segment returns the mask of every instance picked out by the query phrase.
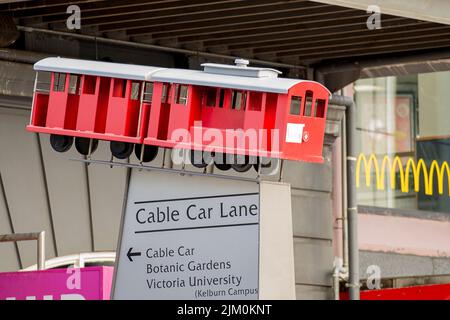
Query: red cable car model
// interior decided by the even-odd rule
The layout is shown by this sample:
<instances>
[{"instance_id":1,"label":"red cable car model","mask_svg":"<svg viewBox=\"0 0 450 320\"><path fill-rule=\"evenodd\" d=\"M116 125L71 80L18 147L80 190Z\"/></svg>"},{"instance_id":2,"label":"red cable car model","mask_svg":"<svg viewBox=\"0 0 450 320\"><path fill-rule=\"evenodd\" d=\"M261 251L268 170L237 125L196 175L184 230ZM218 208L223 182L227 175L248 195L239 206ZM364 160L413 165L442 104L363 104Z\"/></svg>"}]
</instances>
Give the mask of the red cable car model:
<instances>
[{"instance_id":1,"label":"red cable car model","mask_svg":"<svg viewBox=\"0 0 450 320\"><path fill-rule=\"evenodd\" d=\"M87 155L95 151L99 140L110 141L110 149L114 158L127 159L133 151L141 162L150 162L156 157L159 147L191 149L191 156L208 152L216 155L240 155L245 159L244 163L215 165L220 169L225 170L231 167L242 172L251 168L250 158L277 158L321 163L327 109L330 92L322 85L316 82L296 79L278 78L279 71L267 68L249 67L247 60L237 59L235 65L205 63L203 71L155 67L61 58L46 58L33 65L37 72L31 118L27 131L50 134L50 141L54 150L61 152L69 150L75 139L75 146L79 153ZM198 167L205 167L208 162L192 163Z\"/></svg>"}]
</instances>

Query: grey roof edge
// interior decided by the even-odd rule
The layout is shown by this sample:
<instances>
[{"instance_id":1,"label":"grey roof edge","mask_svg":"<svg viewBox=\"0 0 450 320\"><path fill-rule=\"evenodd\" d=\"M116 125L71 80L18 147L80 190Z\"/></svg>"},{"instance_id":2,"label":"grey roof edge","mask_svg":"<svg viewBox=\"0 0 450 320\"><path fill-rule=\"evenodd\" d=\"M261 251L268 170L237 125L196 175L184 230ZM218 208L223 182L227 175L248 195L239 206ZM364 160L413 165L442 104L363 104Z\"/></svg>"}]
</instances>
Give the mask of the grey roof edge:
<instances>
[{"instance_id":1,"label":"grey roof edge","mask_svg":"<svg viewBox=\"0 0 450 320\"><path fill-rule=\"evenodd\" d=\"M38 61L34 65L34 70L39 71L57 72L79 74L102 76L114 78L121 78L135 80L150 80L152 74L166 68L127 64L98 61L88 60L53 57L49 57Z\"/></svg>"},{"instance_id":2,"label":"grey roof edge","mask_svg":"<svg viewBox=\"0 0 450 320\"><path fill-rule=\"evenodd\" d=\"M289 78L267 77L254 78L246 76L226 75L222 75L214 73L208 73L199 70L168 68L108 62L77 59L72 59L56 57L47 57L35 63L34 68L37 71L42 71L81 74L145 81L157 81L220 87L234 89L240 89L254 91L263 91L283 94L288 92L290 88L303 82L315 83L327 90L330 96L332 94L326 87L315 81ZM274 69L266 68L254 68L257 70L262 69L279 71ZM246 67L242 69L249 69L255 67Z\"/></svg>"}]
</instances>

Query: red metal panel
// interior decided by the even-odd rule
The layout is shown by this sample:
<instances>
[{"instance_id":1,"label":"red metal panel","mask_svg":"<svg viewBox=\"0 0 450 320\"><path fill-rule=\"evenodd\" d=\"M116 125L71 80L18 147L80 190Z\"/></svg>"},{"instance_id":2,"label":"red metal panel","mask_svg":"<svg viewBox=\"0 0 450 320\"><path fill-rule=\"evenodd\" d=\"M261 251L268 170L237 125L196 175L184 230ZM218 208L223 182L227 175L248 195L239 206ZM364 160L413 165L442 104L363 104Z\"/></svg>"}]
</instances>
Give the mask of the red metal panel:
<instances>
[{"instance_id":1,"label":"red metal panel","mask_svg":"<svg viewBox=\"0 0 450 320\"><path fill-rule=\"evenodd\" d=\"M132 81L121 79L111 79L111 85L106 120L105 133L113 135L129 137L136 137L137 133L140 105L139 99L132 100L131 95L131 91Z\"/></svg>"},{"instance_id":2,"label":"red metal panel","mask_svg":"<svg viewBox=\"0 0 450 320\"><path fill-rule=\"evenodd\" d=\"M50 91L48 107L46 122L46 127L59 128L64 128L66 119L66 111L68 96L68 83L69 75L65 73L65 86L63 91L54 91L55 73L52 73Z\"/></svg>"},{"instance_id":3,"label":"red metal panel","mask_svg":"<svg viewBox=\"0 0 450 320\"><path fill-rule=\"evenodd\" d=\"M257 141L249 141L245 143L251 144L248 147L249 151L255 148L259 152L263 152L270 151L270 141L269 143L270 133L272 128L265 128L266 97L268 95L265 93L247 92L247 99L245 111L245 115L243 128L249 137L252 136L256 136Z\"/></svg>"},{"instance_id":4,"label":"red metal panel","mask_svg":"<svg viewBox=\"0 0 450 320\"><path fill-rule=\"evenodd\" d=\"M168 123L170 111L170 107L169 103L162 101L163 87L165 85L169 88L169 84L163 84L159 82L155 82L153 86L152 106L150 110L150 114L149 119L147 123L148 128L147 133L145 137L148 144L155 144L154 141L161 140L166 140L167 136ZM166 101L170 101L170 89L168 91L168 95Z\"/></svg>"},{"instance_id":5,"label":"red metal panel","mask_svg":"<svg viewBox=\"0 0 450 320\"><path fill-rule=\"evenodd\" d=\"M112 78L111 81L110 93L110 97L107 115L105 131L107 133L121 136L125 134L127 113L128 105L128 101L127 92L129 92L129 81L122 82L122 79L116 79ZM123 90L123 95L118 91Z\"/></svg>"},{"instance_id":6,"label":"red metal panel","mask_svg":"<svg viewBox=\"0 0 450 320\"><path fill-rule=\"evenodd\" d=\"M399 288L361 291L360 296L360 300L450 300L450 284L439 284L435 285L428 285ZM341 293L341 300L348 300L348 294L348 292Z\"/></svg>"},{"instance_id":7,"label":"red metal panel","mask_svg":"<svg viewBox=\"0 0 450 320\"><path fill-rule=\"evenodd\" d=\"M49 94L47 93L36 92L34 95L34 104L32 110L33 110L30 124L34 126L44 127L46 124L47 113L49 100Z\"/></svg>"},{"instance_id":8,"label":"red metal panel","mask_svg":"<svg viewBox=\"0 0 450 320\"><path fill-rule=\"evenodd\" d=\"M176 130L183 129L188 131L190 130L191 108L193 100L189 99L187 105L176 103L176 91L177 85L171 85L170 96L170 111L168 123L167 136L167 140L175 142L172 138L178 136ZM192 86L188 86L188 97L190 97L192 93Z\"/></svg>"},{"instance_id":9,"label":"red metal panel","mask_svg":"<svg viewBox=\"0 0 450 320\"><path fill-rule=\"evenodd\" d=\"M109 89L110 79L106 78L87 76L83 76L81 86L82 87L80 99L80 103L77 120L76 130L81 131L104 133L109 94ZM94 79L94 83L90 82Z\"/></svg>"},{"instance_id":10,"label":"red metal panel","mask_svg":"<svg viewBox=\"0 0 450 320\"><path fill-rule=\"evenodd\" d=\"M280 130L280 148L282 152L282 158L287 159L323 163L322 153L324 136L326 121L326 112L328 101L328 93L324 88L317 84L308 82L299 84L290 89L288 96L283 98L282 104L286 106L284 110L286 111L284 123L279 121L276 125L281 125ZM291 114L290 105L292 96L296 96L301 97L301 107L298 114ZM308 92L310 95L309 108L307 108L307 103ZM322 109L316 114L317 104ZM297 133L300 136L296 137Z\"/></svg>"}]
</instances>

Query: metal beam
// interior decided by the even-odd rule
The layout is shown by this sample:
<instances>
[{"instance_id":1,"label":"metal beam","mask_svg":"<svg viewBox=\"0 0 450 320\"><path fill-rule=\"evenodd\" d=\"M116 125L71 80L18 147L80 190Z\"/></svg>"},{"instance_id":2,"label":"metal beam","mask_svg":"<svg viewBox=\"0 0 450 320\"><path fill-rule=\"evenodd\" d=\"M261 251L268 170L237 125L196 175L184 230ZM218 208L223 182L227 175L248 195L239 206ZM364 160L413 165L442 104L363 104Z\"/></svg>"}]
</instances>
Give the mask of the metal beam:
<instances>
[{"instance_id":1,"label":"metal beam","mask_svg":"<svg viewBox=\"0 0 450 320\"><path fill-rule=\"evenodd\" d=\"M213 25L226 22L230 25L263 15L274 17L274 16L294 12L298 14L302 11L306 11L312 8L321 6L325 8L327 5L320 5L302 0L294 0L283 4L271 2L272 3L261 2L259 6L252 1L244 2L239 6L234 5L228 9L215 9L208 11L208 7L199 12L189 13L185 14L181 13L176 15L150 17L146 16L130 17L133 20L125 21L121 21L102 23L96 23L100 32L108 31L129 30L152 26L174 25L178 23L193 23L200 22L206 25ZM91 22L87 21L82 23L88 26Z\"/></svg>"},{"instance_id":2,"label":"metal beam","mask_svg":"<svg viewBox=\"0 0 450 320\"><path fill-rule=\"evenodd\" d=\"M396 34L400 34L404 32L411 32L427 30L429 31L446 29L450 31L450 28L446 26L442 26L436 27L436 24L425 22L417 23L400 25L394 24L388 27L370 32L364 29L356 28L353 26L339 28L339 31L335 32L333 28L327 28L327 29L291 37L284 37L276 38L269 37L268 41L244 43L232 45L228 45L229 50L249 49L264 49L265 52L269 52L278 48L282 49L298 45L306 46L306 44L321 43L329 41L331 39L336 43L341 41L345 42L350 40L376 37L387 37ZM280 41L278 39L282 39L282 43L280 46Z\"/></svg>"},{"instance_id":3,"label":"metal beam","mask_svg":"<svg viewBox=\"0 0 450 320\"><path fill-rule=\"evenodd\" d=\"M70 4L67 2L63 2L60 0L36 0L32 1L24 1L12 3L0 3L0 11L8 11L13 12L16 14L24 10L30 12L38 9L45 8L50 8L59 7L63 6L67 8L71 4L81 5L81 3L96 2L102 2L105 0L84 0L70 1Z\"/></svg>"},{"instance_id":4,"label":"metal beam","mask_svg":"<svg viewBox=\"0 0 450 320\"><path fill-rule=\"evenodd\" d=\"M364 28L365 25L364 18L350 18L338 21L334 20L326 22L307 24L303 24L302 28L296 31L291 28L286 30L274 28L272 31L265 29L256 31L255 34L245 35L240 35L233 33L224 32L221 36L219 35L213 40L204 40L204 46L209 47L226 44L229 46L240 44L246 44L263 43L272 40L277 40L279 45L283 41L291 39L297 39L301 37L314 36L318 36L332 38L334 34L338 33L341 29L345 31L357 31L364 30L369 34L368 30ZM412 26L418 24L407 19L401 18L392 18L385 22L386 27L407 25ZM181 44L195 40L195 37L181 37L177 39ZM346 42L352 39L349 37ZM200 40L203 38L199 36Z\"/></svg>"},{"instance_id":5,"label":"metal beam","mask_svg":"<svg viewBox=\"0 0 450 320\"><path fill-rule=\"evenodd\" d=\"M293 28L304 29L305 23L320 20L325 21L328 19L336 18L336 15L340 13L349 17L367 17L367 14L356 16L354 10L345 8L341 9L336 12L329 12L322 9L313 8L308 11L308 18L305 22L305 17L302 14L284 15L282 19L273 16L263 17L258 17L258 19L251 19L230 25L226 23L210 25L202 23L193 24L191 23L184 23L166 26L142 28L137 30L130 31L136 38L143 39L150 37L153 39L159 39L179 37L179 40L189 36L192 38L185 38L194 42L197 36L198 40L207 39L212 39L219 37L223 34L241 35L256 34L261 31L273 29L278 30L292 30Z\"/></svg>"},{"instance_id":6,"label":"metal beam","mask_svg":"<svg viewBox=\"0 0 450 320\"><path fill-rule=\"evenodd\" d=\"M434 0L432 1L416 0L401 1L397 0L312 0L315 2L347 7L366 11L369 6L376 5L380 7L382 14L390 14L405 17L450 25L450 1L446 0Z\"/></svg>"},{"instance_id":7,"label":"metal beam","mask_svg":"<svg viewBox=\"0 0 450 320\"><path fill-rule=\"evenodd\" d=\"M258 54L277 53L279 56L286 52L289 53L293 51L298 52L313 50L321 51L341 47L336 43L341 43L345 46L351 43L354 47L367 45L371 48L377 48L378 45L387 43L398 44L398 41L409 42L409 41L414 42L418 39L429 39L432 37L436 37L440 40L450 35L450 27L446 26L436 26L435 24L431 24L427 27L422 27L408 28L406 31L403 27L398 31L394 31L387 34L382 32L373 34L367 33L357 36L351 34L340 38L338 37L330 39L319 39L298 41L297 44L291 43L284 45L282 45L258 48L253 48L254 54ZM344 42L350 40L347 44Z\"/></svg>"},{"instance_id":8,"label":"metal beam","mask_svg":"<svg viewBox=\"0 0 450 320\"><path fill-rule=\"evenodd\" d=\"M213 0L203 0L157 1L147 2L138 0L126 1L127 2L114 0L109 2L107 7L100 3L96 3L89 5L80 6L82 13L83 25L96 25L109 22L115 22L128 20L132 21L142 16L146 17L167 16L167 15L202 11L213 9L214 6L223 6L227 7L236 6L240 4L243 0L229 0L225 2L222 0L211 1ZM54 14L43 17L43 23L52 23L65 22L67 15L65 12L59 12Z\"/></svg>"},{"instance_id":9,"label":"metal beam","mask_svg":"<svg viewBox=\"0 0 450 320\"><path fill-rule=\"evenodd\" d=\"M54 35L75 39L100 43L105 43L113 45L123 46L143 49L176 53L184 54L190 56L196 56L214 59L218 59L233 60L240 57L207 52L195 51L184 49L176 48L140 43L92 36L52 30L40 29L30 27L18 26L19 31L31 33L38 33ZM259 65L263 65L282 68L295 69L305 69L305 66L284 63L280 63L275 61L266 61L249 58L248 60L253 63Z\"/></svg>"},{"instance_id":10,"label":"metal beam","mask_svg":"<svg viewBox=\"0 0 450 320\"><path fill-rule=\"evenodd\" d=\"M314 52L306 54L290 53L291 56L296 57L297 61L301 61L306 62L310 60L319 61L325 59L334 59L347 57L366 56L373 56L383 54L389 54L399 52L417 51L421 50L439 48L446 48L450 47L450 38L438 41L434 40L429 42L423 41L425 42L403 45L394 45L390 44L385 46L369 50L366 48L342 48L339 50L332 50L332 52L323 52L325 53ZM285 57L289 56L288 53Z\"/></svg>"}]
</instances>

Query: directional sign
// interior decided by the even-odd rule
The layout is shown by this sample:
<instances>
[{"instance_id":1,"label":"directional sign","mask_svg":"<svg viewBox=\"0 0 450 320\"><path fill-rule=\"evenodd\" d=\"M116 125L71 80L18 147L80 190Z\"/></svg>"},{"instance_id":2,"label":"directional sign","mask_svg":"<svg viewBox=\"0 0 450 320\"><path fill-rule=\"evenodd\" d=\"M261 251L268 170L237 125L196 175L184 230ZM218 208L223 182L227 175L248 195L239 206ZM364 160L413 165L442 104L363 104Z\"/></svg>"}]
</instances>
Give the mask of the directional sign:
<instances>
[{"instance_id":1,"label":"directional sign","mask_svg":"<svg viewBox=\"0 0 450 320\"><path fill-rule=\"evenodd\" d=\"M204 177L182 176L171 173L132 171L122 226L113 293L113 299L258 299L259 261L259 188L256 183Z\"/></svg>"},{"instance_id":2,"label":"directional sign","mask_svg":"<svg viewBox=\"0 0 450 320\"><path fill-rule=\"evenodd\" d=\"M133 261L132 257L135 256L141 256L141 252L134 252L134 253L132 252L133 248L131 246L127 253L127 256L130 261L130 262L134 262Z\"/></svg>"}]
</instances>

